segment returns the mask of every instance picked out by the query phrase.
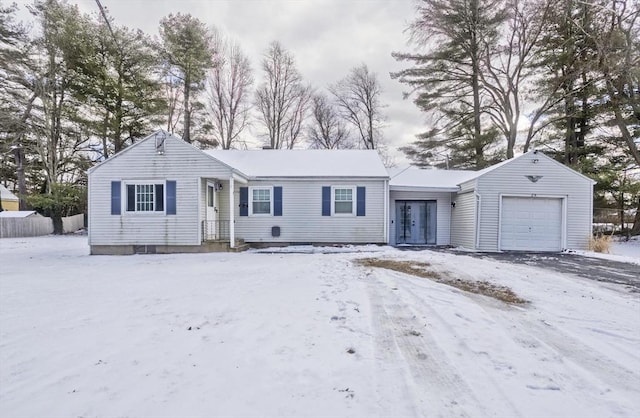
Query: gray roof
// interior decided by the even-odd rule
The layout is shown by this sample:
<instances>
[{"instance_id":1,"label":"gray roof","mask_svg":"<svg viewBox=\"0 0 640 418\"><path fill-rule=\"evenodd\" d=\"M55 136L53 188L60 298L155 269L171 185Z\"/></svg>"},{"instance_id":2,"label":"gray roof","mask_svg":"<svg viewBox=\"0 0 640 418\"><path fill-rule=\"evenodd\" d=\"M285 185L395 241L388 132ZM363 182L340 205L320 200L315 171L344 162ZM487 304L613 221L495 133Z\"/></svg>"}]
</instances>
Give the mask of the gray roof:
<instances>
[{"instance_id":1,"label":"gray roof","mask_svg":"<svg viewBox=\"0 0 640 418\"><path fill-rule=\"evenodd\" d=\"M5 210L5 211L0 212L0 217L5 218L24 218L32 216L42 216L37 213L38 212L32 211L9 211Z\"/></svg>"},{"instance_id":2,"label":"gray roof","mask_svg":"<svg viewBox=\"0 0 640 418\"><path fill-rule=\"evenodd\" d=\"M388 178L389 176L376 150L205 150L204 152L225 164L238 170L247 176L257 178L263 177L278 178L305 177L363 177Z\"/></svg>"},{"instance_id":3,"label":"gray roof","mask_svg":"<svg viewBox=\"0 0 640 418\"><path fill-rule=\"evenodd\" d=\"M422 169L414 167L409 167L402 169L389 169L391 179L389 183L391 189L397 189L396 190L416 188L425 189L429 189L454 192L459 189L458 185L476 176L477 172L472 171L456 170Z\"/></svg>"},{"instance_id":4,"label":"gray roof","mask_svg":"<svg viewBox=\"0 0 640 418\"><path fill-rule=\"evenodd\" d=\"M4 201L17 201L20 199L5 187L2 185L0 185L0 199Z\"/></svg>"}]
</instances>

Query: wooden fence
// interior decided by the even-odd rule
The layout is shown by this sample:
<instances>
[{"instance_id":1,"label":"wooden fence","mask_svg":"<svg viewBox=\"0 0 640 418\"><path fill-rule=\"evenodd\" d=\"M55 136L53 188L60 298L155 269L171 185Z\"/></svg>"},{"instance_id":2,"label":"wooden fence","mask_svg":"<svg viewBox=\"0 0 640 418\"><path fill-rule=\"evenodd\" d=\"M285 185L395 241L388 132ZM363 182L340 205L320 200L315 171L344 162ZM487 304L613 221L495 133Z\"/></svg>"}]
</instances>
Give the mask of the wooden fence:
<instances>
[{"instance_id":1,"label":"wooden fence","mask_svg":"<svg viewBox=\"0 0 640 418\"><path fill-rule=\"evenodd\" d=\"M0 218L0 238L29 237L47 235L53 233L53 223L51 218L47 217L39 217L34 216L25 218ZM69 233L74 232L80 229L84 226L84 214L80 214L63 218L63 229L64 233Z\"/></svg>"},{"instance_id":2,"label":"wooden fence","mask_svg":"<svg viewBox=\"0 0 640 418\"><path fill-rule=\"evenodd\" d=\"M71 233L75 232L84 227L84 214L78 214L71 216L67 217L63 217L63 233Z\"/></svg>"}]
</instances>

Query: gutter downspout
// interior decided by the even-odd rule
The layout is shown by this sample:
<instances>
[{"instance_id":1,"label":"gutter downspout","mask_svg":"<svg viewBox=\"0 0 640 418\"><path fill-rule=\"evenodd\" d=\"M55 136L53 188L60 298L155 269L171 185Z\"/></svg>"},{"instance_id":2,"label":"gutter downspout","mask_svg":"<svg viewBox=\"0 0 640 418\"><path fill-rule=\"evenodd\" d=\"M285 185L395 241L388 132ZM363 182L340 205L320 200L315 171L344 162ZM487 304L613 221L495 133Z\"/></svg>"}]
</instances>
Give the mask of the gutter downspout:
<instances>
[{"instance_id":1,"label":"gutter downspout","mask_svg":"<svg viewBox=\"0 0 640 418\"><path fill-rule=\"evenodd\" d=\"M389 239L389 184L389 180L385 180L384 185L384 228L383 232L384 236L384 240L388 246L390 244Z\"/></svg>"},{"instance_id":2,"label":"gutter downspout","mask_svg":"<svg viewBox=\"0 0 640 418\"><path fill-rule=\"evenodd\" d=\"M475 219L476 217L475 238L475 248L476 252L479 248L480 244L480 233L481 211L481 196L475 191L474 190L474 195L476 198L476 214Z\"/></svg>"},{"instance_id":3,"label":"gutter downspout","mask_svg":"<svg viewBox=\"0 0 640 418\"><path fill-rule=\"evenodd\" d=\"M229 229L230 241L229 245L231 249L235 247L235 230L234 226L235 220L235 215L234 211L235 207L234 200L234 177L232 174L229 179L229 222Z\"/></svg>"}]
</instances>

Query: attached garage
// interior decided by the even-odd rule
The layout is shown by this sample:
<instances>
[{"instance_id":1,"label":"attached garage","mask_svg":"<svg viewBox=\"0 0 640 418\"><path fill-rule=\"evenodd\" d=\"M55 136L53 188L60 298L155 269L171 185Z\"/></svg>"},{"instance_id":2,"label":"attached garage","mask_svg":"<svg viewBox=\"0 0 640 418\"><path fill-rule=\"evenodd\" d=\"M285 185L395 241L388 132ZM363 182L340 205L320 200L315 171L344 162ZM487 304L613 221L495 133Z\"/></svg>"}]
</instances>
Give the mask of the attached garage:
<instances>
[{"instance_id":1,"label":"attached garage","mask_svg":"<svg viewBox=\"0 0 640 418\"><path fill-rule=\"evenodd\" d=\"M451 244L479 251L561 251L567 249L586 249L591 233L594 181L536 150L524 154L474 173L474 175L459 183L459 189L452 198L451 221Z\"/></svg>"},{"instance_id":2,"label":"attached garage","mask_svg":"<svg viewBox=\"0 0 640 418\"><path fill-rule=\"evenodd\" d=\"M500 250L517 251L560 251L563 247L564 230L563 214L564 198L542 197L532 197L502 196L500 223Z\"/></svg>"}]
</instances>

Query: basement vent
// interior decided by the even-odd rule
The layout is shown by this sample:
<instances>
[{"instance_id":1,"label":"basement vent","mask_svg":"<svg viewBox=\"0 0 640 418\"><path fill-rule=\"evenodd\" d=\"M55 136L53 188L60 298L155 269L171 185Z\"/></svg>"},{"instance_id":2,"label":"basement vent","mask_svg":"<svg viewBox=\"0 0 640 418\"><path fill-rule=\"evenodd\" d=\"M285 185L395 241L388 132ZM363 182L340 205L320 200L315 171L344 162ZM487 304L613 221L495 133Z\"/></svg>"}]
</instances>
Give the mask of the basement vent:
<instances>
[{"instance_id":1,"label":"basement vent","mask_svg":"<svg viewBox=\"0 0 640 418\"><path fill-rule=\"evenodd\" d=\"M134 245L133 248L133 252L136 254L156 254L156 246L154 245Z\"/></svg>"},{"instance_id":2,"label":"basement vent","mask_svg":"<svg viewBox=\"0 0 640 418\"><path fill-rule=\"evenodd\" d=\"M273 226L271 230L271 233L272 237L279 237L281 232L280 227L278 226Z\"/></svg>"}]
</instances>

